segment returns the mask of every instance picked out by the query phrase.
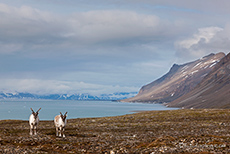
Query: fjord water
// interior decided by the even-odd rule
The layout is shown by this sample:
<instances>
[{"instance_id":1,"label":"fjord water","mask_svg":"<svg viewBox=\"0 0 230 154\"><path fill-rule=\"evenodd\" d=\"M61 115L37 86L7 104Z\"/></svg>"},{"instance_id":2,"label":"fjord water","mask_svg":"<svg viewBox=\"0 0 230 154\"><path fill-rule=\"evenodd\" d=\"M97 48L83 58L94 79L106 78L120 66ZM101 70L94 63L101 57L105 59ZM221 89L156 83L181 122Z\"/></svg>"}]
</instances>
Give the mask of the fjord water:
<instances>
[{"instance_id":1,"label":"fjord water","mask_svg":"<svg viewBox=\"0 0 230 154\"><path fill-rule=\"evenodd\" d=\"M30 107L36 112L40 107L42 108L39 112L39 116L40 120L53 120L55 116L61 112L63 113L68 112L68 119L77 118L98 117L102 117L122 115L134 113L135 111L158 110L172 110L176 108L168 108L162 105L158 104L129 103L118 102L106 101L74 101L62 100L64 101L56 100L42 100L34 101L36 100L28 101L12 101L0 100L0 120L7 119L28 120L31 113Z\"/></svg>"}]
</instances>

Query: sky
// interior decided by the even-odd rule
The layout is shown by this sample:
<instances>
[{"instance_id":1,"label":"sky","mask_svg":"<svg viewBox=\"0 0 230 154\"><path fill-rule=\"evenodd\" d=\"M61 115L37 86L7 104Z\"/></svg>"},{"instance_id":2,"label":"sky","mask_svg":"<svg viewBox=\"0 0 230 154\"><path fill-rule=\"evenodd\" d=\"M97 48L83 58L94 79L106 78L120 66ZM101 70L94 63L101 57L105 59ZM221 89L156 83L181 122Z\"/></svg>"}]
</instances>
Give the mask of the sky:
<instances>
[{"instance_id":1,"label":"sky","mask_svg":"<svg viewBox=\"0 0 230 154\"><path fill-rule=\"evenodd\" d=\"M80 0L0 0L0 92L27 92L37 94L65 94L86 93L94 95L107 94L117 92L138 92L141 87L157 79L167 73L173 64L183 64L198 59L211 53L223 52L227 54L230 49L230 0L195 0L191 1L177 0Z\"/></svg>"}]
</instances>

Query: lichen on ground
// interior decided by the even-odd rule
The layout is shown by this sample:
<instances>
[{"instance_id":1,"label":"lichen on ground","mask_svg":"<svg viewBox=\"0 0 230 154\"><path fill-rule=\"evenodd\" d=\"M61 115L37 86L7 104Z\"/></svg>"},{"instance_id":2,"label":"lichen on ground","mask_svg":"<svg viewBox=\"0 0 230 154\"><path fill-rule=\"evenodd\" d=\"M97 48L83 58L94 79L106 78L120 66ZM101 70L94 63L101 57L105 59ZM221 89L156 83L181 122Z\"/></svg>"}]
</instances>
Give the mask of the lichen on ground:
<instances>
[{"instance_id":1,"label":"lichen on ground","mask_svg":"<svg viewBox=\"0 0 230 154\"><path fill-rule=\"evenodd\" d=\"M106 154L115 153L181 153L230 153L230 110L226 109L222 110L218 109L202 109L200 110L180 110L158 111L149 111L121 116L96 118L89 118L69 119L66 128L66 138L60 138L55 136L55 130L53 121L40 121L38 129L38 135L34 136L29 136L29 126L28 121L14 120L0 120L0 153L108 153Z\"/></svg>"}]
</instances>

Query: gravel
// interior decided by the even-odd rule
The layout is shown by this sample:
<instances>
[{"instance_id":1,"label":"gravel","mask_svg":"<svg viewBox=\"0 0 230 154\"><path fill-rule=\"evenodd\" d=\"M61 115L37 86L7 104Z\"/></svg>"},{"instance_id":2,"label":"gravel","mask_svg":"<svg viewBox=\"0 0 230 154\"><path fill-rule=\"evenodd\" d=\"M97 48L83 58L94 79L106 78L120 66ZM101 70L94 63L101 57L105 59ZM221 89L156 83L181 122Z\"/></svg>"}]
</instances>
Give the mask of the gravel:
<instances>
[{"instance_id":1,"label":"gravel","mask_svg":"<svg viewBox=\"0 0 230 154\"><path fill-rule=\"evenodd\" d=\"M55 129L53 121L40 121L38 129L38 135L34 136L29 136L29 125L28 121L14 120L0 120L0 153L64 153L102 153L106 154L141 153L145 154L172 153L230 153L230 110L226 109L222 110L218 109L203 109L201 110L180 110L158 111L149 111L121 116L97 118L87 118L69 119L66 128L66 138L60 138L55 136Z\"/></svg>"}]
</instances>

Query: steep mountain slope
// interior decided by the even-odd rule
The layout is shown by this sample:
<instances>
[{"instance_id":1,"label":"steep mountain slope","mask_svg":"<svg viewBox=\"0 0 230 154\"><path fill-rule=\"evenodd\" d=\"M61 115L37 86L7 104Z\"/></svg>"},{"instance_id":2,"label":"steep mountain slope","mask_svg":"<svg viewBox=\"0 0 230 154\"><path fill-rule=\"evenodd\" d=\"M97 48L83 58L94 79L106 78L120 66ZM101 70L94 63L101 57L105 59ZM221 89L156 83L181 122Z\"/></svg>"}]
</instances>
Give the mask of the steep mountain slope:
<instances>
[{"instance_id":1,"label":"steep mountain slope","mask_svg":"<svg viewBox=\"0 0 230 154\"><path fill-rule=\"evenodd\" d=\"M230 108L230 53L222 59L213 69L192 91L176 100L168 104L169 106L173 107L194 108Z\"/></svg>"},{"instance_id":2,"label":"steep mountain slope","mask_svg":"<svg viewBox=\"0 0 230 154\"><path fill-rule=\"evenodd\" d=\"M225 55L224 53L219 53L217 54L211 54L200 59L192 62L181 65L174 64L173 66L168 73L163 76L157 80L153 82L142 87L139 92L136 96L128 99L123 100L121 101L128 102L154 102L159 103L166 102L170 102L178 98L192 90L204 77L208 73L212 70L213 66L219 62Z\"/></svg>"}]
</instances>

